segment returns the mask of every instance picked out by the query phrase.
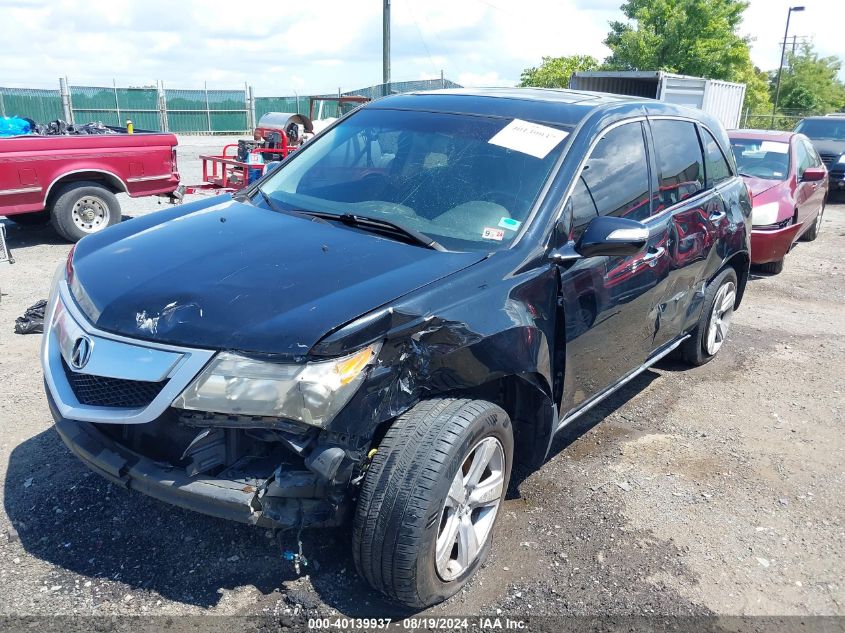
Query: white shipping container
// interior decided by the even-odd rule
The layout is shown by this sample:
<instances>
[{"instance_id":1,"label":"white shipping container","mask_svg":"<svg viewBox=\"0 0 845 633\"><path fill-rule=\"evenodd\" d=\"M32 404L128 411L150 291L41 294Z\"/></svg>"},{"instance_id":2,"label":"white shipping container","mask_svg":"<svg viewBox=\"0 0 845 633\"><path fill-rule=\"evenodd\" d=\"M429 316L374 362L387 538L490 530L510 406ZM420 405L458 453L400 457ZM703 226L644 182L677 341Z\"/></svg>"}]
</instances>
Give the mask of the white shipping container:
<instances>
[{"instance_id":1,"label":"white shipping container","mask_svg":"<svg viewBox=\"0 0 845 633\"><path fill-rule=\"evenodd\" d=\"M746 88L745 84L680 75L659 71L589 71L575 73L571 76L569 87L576 90L610 93L656 99L670 103L701 109L720 120L727 129L738 128Z\"/></svg>"}]
</instances>

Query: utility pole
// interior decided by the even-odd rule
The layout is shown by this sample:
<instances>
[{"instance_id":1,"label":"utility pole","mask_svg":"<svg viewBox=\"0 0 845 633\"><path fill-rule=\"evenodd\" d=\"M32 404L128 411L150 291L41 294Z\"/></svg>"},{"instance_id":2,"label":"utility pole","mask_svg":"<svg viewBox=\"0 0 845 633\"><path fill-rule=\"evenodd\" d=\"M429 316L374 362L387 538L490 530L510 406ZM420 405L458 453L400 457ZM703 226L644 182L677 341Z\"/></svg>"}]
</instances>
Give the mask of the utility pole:
<instances>
[{"instance_id":1,"label":"utility pole","mask_svg":"<svg viewBox=\"0 0 845 633\"><path fill-rule=\"evenodd\" d=\"M390 66L390 0L383 0L383 97L390 94L391 71Z\"/></svg>"},{"instance_id":2,"label":"utility pole","mask_svg":"<svg viewBox=\"0 0 845 633\"><path fill-rule=\"evenodd\" d=\"M798 6L794 7L789 7L785 32L782 45L782 51L776 84L776 91L772 113L771 120L771 126L774 126L775 117L778 105L781 81L782 70L784 62L786 45L788 38L789 25L792 11L801 12L805 10L805 6Z\"/></svg>"}]
</instances>

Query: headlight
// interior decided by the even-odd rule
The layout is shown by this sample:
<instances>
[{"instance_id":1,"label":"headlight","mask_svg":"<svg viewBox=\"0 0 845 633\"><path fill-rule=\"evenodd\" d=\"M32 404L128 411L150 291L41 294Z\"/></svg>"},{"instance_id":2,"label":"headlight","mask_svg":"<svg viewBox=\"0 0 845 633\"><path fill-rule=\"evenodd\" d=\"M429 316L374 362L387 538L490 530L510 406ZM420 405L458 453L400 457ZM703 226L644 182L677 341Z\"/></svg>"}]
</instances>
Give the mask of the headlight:
<instances>
[{"instance_id":1,"label":"headlight","mask_svg":"<svg viewBox=\"0 0 845 633\"><path fill-rule=\"evenodd\" d=\"M299 364L282 364L257 360L227 352L220 352L195 380L173 401L173 406L178 408L239 415L283 417L316 426L325 426L337 414L356 392L366 375L365 368L373 362L382 346L378 342L347 356L331 360Z\"/></svg>"},{"instance_id":2,"label":"headlight","mask_svg":"<svg viewBox=\"0 0 845 633\"><path fill-rule=\"evenodd\" d=\"M845 164L845 154L844 154L842 155L841 155L838 161L838 163L843 164Z\"/></svg>"},{"instance_id":3,"label":"headlight","mask_svg":"<svg viewBox=\"0 0 845 633\"><path fill-rule=\"evenodd\" d=\"M776 201L758 206L754 206L752 212L752 226L762 226L775 224L777 222L780 205Z\"/></svg>"}]
</instances>

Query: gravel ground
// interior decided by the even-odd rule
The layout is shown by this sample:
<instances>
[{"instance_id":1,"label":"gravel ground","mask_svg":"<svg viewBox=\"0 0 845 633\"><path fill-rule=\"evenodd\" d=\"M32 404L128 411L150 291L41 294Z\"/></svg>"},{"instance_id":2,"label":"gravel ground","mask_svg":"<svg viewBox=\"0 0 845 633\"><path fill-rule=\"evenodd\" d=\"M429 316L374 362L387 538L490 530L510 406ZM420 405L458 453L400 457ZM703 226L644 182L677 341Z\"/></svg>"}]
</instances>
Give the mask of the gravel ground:
<instances>
[{"instance_id":1,"label":"gravel ground","mask_svg":"<svg viewBox=\"0 0 845 633\"><path fill-rule=\"evenodd\" d=\"M641 375L558 440L547 464L535 473L516 473L498 526L491 560L463 592L426 613L439 616L484 613L510 615L845 615L845 439L842 428L845 310L845 204L829 205L818 241L800 244L788 258L785 272L774 277L753 276L725 347L714 362L691 371L667 362ZM51 425L37 357L40 337L12 335L13 319L47 293L52 273L70 248L47 229L23 229L6 222L10 245L18 261L14 266L0 264L0 495L0 615L67 614L101 615L154 614L273 615L296 624L306 615L338 613L358 617L401 617L409 612L381 599L356 577L348 545L349 529L304 534L304 551L312 563L300 578L279 553L293 545L293 538L176 509L117 487L89 472L62 444ZM179 156L184 183L200 180L199 155L223 144L227 138L180 138ZM121 199L125 217L156 209L155 199Z\"/></svg>"}]
</instances>

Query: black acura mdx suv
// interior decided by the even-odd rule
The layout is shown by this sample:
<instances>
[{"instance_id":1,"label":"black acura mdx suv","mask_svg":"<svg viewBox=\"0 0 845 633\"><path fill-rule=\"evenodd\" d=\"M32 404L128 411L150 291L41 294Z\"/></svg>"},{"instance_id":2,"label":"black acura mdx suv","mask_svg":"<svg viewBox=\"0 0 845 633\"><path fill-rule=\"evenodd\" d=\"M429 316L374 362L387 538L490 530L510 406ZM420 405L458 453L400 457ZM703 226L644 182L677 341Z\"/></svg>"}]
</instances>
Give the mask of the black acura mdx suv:
<instances>
[{"instance_id":1,"label":"black acura mdx suv","mask_svg":"<svg viewBox=\"0 0 845 633\"><path fill-rule=\"evenodd\" d=\"M363 578L390 597L420 608L456 593L486 559L514 460L540 466L556 433L641 371L672 352L692 365L704 364L720 350L748 279L751 205L721 124L702 112L653 101L560 90L492 89L443 91L390 96L356 109L291 155L279 168L240 192L138 217L80 240L56 276L48 307L42 355L47 394L60 437L88 466L111 481L185 508L271 528L333 526L352 519L354 561Z\"/></svg>"}]
</instances>

